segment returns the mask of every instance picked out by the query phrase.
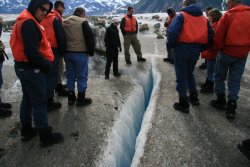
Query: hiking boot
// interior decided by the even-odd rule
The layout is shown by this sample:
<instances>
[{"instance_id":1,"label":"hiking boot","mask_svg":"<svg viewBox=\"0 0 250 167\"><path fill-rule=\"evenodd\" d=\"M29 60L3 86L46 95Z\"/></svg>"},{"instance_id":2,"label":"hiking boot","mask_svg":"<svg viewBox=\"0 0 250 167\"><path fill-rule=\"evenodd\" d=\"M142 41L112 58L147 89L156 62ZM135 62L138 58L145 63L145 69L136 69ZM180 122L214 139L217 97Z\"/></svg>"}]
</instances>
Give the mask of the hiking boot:
<instances>
[{"instance_id":1,"label":"hiking boot","mask_svg":"<svg viewBox=\"0 0 250 167\"><path fill-rule=\"evenodd\" d=\"M120 77L121 75L121 73L117 72L118 73L114 73L114 77Z\"/></svg>"},{"instance_id":2,"label":"hiking boot","mask_svg":"<svg viewBox=\"0 0 250 167\"><path fill-rule=\"evenodd\" d=\"M136 60L140 62L145 62L147 60L144 58L140 58Z\"/></svg>"},{"instance_id":3,"label":"hiking boot","mask_svg":"<svg viewBox=\"0 0 250 167\"><path fill-rule=\"evenodd\" d=\"M56 92L58 96L68 96L68 91L65 86L60 83L60 84L57 85L55 91Z\"/></svg>"},{"instance_id":4,"label":"hiking boot","mask_svg":"<svg viewBox=\"0 0 250 167\"><path fill-rule=\"evenodd\" d=\"M105 73L105 79L110 79L109 75L106 75Z\"/></svg>"},{"instance_id":5,"label":"hiking boot","mask_svg":"<svg viewBox=\"0 0 250 167\"><path fill-rule=\"evenodd\" d=\"M234 119L236 114L237 104L235 100L229 100L227 103L226 111L225 115L227 119L233 120Z\"/></svg>"},{"instance_id":6,"label":"hiking boot","mask_svg":"<svg viewBox=\"0 0 250 167\"><path fill-rule=\"evenodd\" d=\"M11 109L12 105L9 103L4 103L0 101L0 108L9 109Z\"/></svg>"},{"instance_id":7,"label":"hiking boot","mask_svg":"<svg viewBox=\"0 0 250 167\"><path fill-rule=\"evenodd\" d=\"M215 100L211 100L210 105L215 108L219 110L225 110L226 108L226 103L225 94L217 94L217 99Z\"/></svg>"},{"instance_id":8,"label":"hiking boot","mask_svg":"<svg viewBox=\"0 0 250 167\"><path fill-rule=\"evenodd\" d=\"M189 113L189 105L188 98L186 97L179 97L179 102L174 103L173 108L176 110L180 111L184 113Z\"/></svg>"},{"instance_id":9,"label":"hiking boot","mask_svg":"<svg viewBox=\"0 0 250 167\"><path fill-rule=\"evenodd\" d=\"M22 127L21 130L21 141L28 141L30 140L37 135L37 129L36 129L31 126L31 122L30 124Z\"/></svg>"},{"instance_id":10,"label":"hiking boot","mask_svg":"<svg viewBox=\"0 0 250 167\"><path fill-rule=\"evenodd\" d=\"M133 64L132 63L130 60L126 60L126 64L129 65Z\"/></svg>"},{"instance_id":11,"label":"hiking boot","mask_svg":"<svg viewBox=\"0 0 250 167\"><path fill-rule=\"evenodd\" d=\"M76 105L79 106L88 105L92 103L92 99L90 98L86 98L85 96L85 92L79 92L77 96L78 96L77 99Z\"/></svg>"},{"instance_id":12,"label":"hiking boot","mask_svg":"<svg viewBox=\"0 0 250 167\"><path fill-rule=\"evenodd\" d=\"M245 140L241 143L243 144L240 144L237 146L240 151L246 156L249 161L250 159L250 139L246 140Z\"/></svg>"},{"instance_id":13,"label":"hiking boot","mask_svg":"<svg viewBox=\"0 0 250 167\"><path fill-rule=\"evenodd\" d=\"M42 147L44 147L51 146L51 145L63 142L64 138L63 140L63 135L60 133L52 133L52 127L49 127L45 128L39 129L40 145Z\"/></svg>"},{"instance_id":14,"label":"hiking boot","mask_svg":"<svg viewBox=\"0 0 250 167\"><path fill-rule=\"evenodd\" d=\"M206 82L205 83L201 85L201 88L200 93L205 94L213 93L214 91L214 83L212 81L206 80Z\"/></svg>"},{"instance_id":15,"label":"hiking boot","mask_svg":"<svg viewBox=\"0 0 250 167\"><path fill-rule=\"evenodd\" d=\"M12 111L8 109L0 108L0 118L4 118L9 117L12 115Z\"/></svg>"},{"instance_id":16,"label":"hiking boot","mask_svg":"<svg viewBox=\"0 0 250 167\"><path fill-rule=\"evenodd\" d=\"M68 98L68 105L74 105L76 101L76 96L74 91L69 91Z\"/></svg>"},{"instance_id":17,"label":"hiking boot","mask_svg":"<svg viewBox=\"0 0 250 167\"><path fill-rule=\"evenodd\" d=\"M51 112L59 109L63 106L62 105L60 102L56 102L52 99L54 98L49 98L48 101L47 112Z\"/></svg>"},{"instance_id":18,"label":"hiking boot","mask_svg":"<svg viewBox=\"0 0 250 167\"><path fill-rule=\"evenodd\" d=\"M188 99L191 104L195 106L199 105L200 103L199 104L198 93L196 92L192 93L190 93L190 95Z\"/></svg>"},{"instance_id":19,"label":"hiking boot","mask_svg":"<svg viewBox=\"0 0 250 167\"><path fill-rule=\"evenodd\" d=\"M199 69L207 69L206 63L205 62L203 63L199 66Z\"/></svg>"}]
</instances>

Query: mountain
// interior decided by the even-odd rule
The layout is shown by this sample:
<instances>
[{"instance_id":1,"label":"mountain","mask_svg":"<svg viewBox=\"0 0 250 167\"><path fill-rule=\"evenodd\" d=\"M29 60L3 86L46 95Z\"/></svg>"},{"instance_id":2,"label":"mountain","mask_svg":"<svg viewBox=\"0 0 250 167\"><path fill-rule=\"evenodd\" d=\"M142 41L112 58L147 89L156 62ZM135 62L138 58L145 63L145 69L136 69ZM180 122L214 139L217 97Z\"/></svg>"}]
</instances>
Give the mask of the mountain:
<instances>
[{"instance_id":1,"label":"mountain","mask_svg":"<svg viewBox=\"0 0 250 167\"><path fill-rule=\"evenodd\" d=\"M135 4L134 6L136 10L136 13L151 13L162 12L166 12L167 8L171 7L178 11L181 9L181 5L182 5L181 1L175 0L159 0L155 1L151 0L142 0ZM202 8L203 9L204 9L209 6L215 7L220 9L223 10L223 6L222 4L223 0L197 0L197 1ZM250 6L250 0L243 0L243 3Z\"/></svg>"}]
</instances>

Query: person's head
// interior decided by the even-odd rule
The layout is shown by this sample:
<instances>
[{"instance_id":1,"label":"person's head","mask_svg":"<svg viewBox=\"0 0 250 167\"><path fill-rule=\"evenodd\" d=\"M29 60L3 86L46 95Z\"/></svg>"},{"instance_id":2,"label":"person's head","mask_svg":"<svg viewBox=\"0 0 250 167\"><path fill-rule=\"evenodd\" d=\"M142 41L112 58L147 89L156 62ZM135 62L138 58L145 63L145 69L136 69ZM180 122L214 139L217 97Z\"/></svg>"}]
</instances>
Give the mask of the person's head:
<instances>
[{"instance_id":1,"label":"person's head","mask_svg":"<svg viewBox=\"0 0 250 167\"><path fill-rule=\"evenodd\" d=\"M213 9L210 5L209 8L208 6L205 10L206 15L207 15L209 11Z\"/></svg>"},{"instance_id":2,"label":"person's head","mask_svg":"<svg viewBox=\"0 0 250 167\"><path fill-rule=\"evenodd\" d=\"M134 10L133 7L129 6L127 9L127 14L129 15L133 15Z\"/></svg>"},{"instance_id":3,"label":"person's head","mask_svg":"<svg viewBox=\"0 0 250 167\"><path fill-rule=\"evenodd\" d=\"M242 0L223 0L227 8L230 9L236 6L237 6L237 5L242 3Z\"/></svg>"},{"instance_id":4,"label":"person's head","mask_svg":"<svg viewBox=\"0 0 250 167\"><path fill-rule=\"evenodd\" d=\"M75 8L73 15L84 18L85 16L85 9L81 7L76 7L78 8Z\"/></svg>"},{"instance_id":5,"label":"person's head","mask_svg":"<svg viewBox=\"0 0 250 167\"><path fill-rule=\"evenodd\" d=\"M183 0L183 3L182 7L186 7L191 5L196 4L196 0Z\"/></svg>"},{"instance_id":6,"label":"person's head","mask_svg":"<svg viewBox=\"0 0 250 167\"><path fill-rule=\"evenodd\" d=\"M63 1L61 0L56 0L54 4L54 9L62 15L63 14L65 9L65 5Z\"/></svg>"},{"instance_id":7,"label":"person's head","mask_svg":"<svg viewBox=\"0 0 250 167\"><path fill-rule=\"evenodd\" d=\"M112 25L116 27L119 25L119 21L118 18L112 18Z\"/></svg>"},{"instance_id":8,"label":"person's head","mask_svg":"<svg viewBox=\"0 0 250 167\"><path fill-rule=\"evenodd\" d=\"M176 13L174 9L172 8L168 8L167 10L167 14L172 17L176 15Z\"/></svg>"},{"instance_id":9,"label":"person's head","mask_svg":"<svg viewBox=\"0 0 250 167\"><path fill-rule=\"evenodd\" d=\"M208 21L209 19L210 23L213 23L219 21L222 16L222 14L220 10L216 8L215 8L211 10L210 10L207 15L208 17Z\"/></svg>"},{"instance_id":10,"label":"person's head","mask_svg":"<svg viewBox=\"0 0 250 167\"><path fill-rule=\"evenodd\" d=\"M49 12L50 14L50 12L53 7L53 3L48 0L31 0L28 6L28 10L35 18L38 22L41 22L45 17Z\"/></svg>"}]
</instances>

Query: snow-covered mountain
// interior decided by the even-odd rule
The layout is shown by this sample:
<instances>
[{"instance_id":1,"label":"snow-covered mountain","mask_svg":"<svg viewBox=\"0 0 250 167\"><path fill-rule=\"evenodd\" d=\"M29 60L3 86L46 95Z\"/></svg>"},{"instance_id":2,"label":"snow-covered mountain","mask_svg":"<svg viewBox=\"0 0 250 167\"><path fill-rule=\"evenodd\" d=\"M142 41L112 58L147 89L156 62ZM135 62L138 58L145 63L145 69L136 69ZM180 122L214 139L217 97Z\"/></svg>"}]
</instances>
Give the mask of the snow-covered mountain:
<instances>
[{"instance_id":1,"label":"snow-covered mountain","mask_svg":"<svg viewBox=\"0 0 250 167\"><path fill-rule=\"evenodd\" d=\"M75 7L80 6L84 7L86 10L88 15L99 15L111 13L120 13L125 11L128 5L132 5L139 2L141 0L65 0L66 13L70 15L73 11ZM29 2L28 0L0 0L0 13L16 14L20 13L23 9L27 8L27 6ZM56 0L52 0L53 3Z\"/></svg>"}]
</instances>

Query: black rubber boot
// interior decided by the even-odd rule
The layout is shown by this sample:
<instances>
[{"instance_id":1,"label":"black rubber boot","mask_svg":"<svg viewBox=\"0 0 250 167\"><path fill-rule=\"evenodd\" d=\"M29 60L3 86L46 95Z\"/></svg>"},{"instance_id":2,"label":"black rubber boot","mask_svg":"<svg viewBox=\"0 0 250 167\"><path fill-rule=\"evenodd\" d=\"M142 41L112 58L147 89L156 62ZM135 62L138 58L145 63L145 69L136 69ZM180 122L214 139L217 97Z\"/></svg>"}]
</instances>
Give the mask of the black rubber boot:
<instances>
[{"instance_id":1,"label":"black rubber boot","mask_svg":"<svg viewBox=\"0 0 250 167\"><path fill-rule=\"evenodd\" d=\"M227 104L226 111L225 115L227 119L232 120L234 119L236 114L237 104L235 100L228 100Z\"/></svg>"},{"instance_id":2,"label":"black rubber boot","mask_svg":"<svg viewBox=\"0 0 250 167\"><path fill-rule=\"evenodd\" d=\"M63 135L60 133L52 133L52 127L46 127L48 128L39 129L40 145L42 147L44 147L51 146L51 145L63 142L64 138L63 140Z\"/></svg>"},{"instance_id":3,"label":"black rubber boot","mask_svg":"<svg viewBox=\"0 0 250 167\"><path fill-rule=\"evenodd\" d=\"M250 139L246 139L248 140L245 140L242 142L243 143L238 145L238 149L246 156L249 161L250 159Z\"/></svg>"},{"instance_id":4,"label":"black rubber boot","mask_svg":"<svg viewBox=\"0 0 250 167\"><path fill-rule=\"evenodd\" d=\"M190 108L189 104L188 99L187 97L179 97L179 102L175 103L174 102L173 108L176 110L180 111L184 113L189 113L189 106Z\"/></svg>"},{"instance_id":5,"label":"black rubber boot","mask_svg":"<svg viewBox=\"0 0 250 167\"><path fill-rule=\"evenodd\" d=\"M59 109L63 106L62 105L60 102L56 102L52 99L54 98L49 98L48 101L47 112L51 112Z\"/></svg>"},{"instance_id":6,"label":"black rubber boot","mask_svg":"<svg viewBox=\"0 0 250 167\"><path fill-rule=\"evenodd\" d=\"M215 100L211 100L210 105L219 110L225 110L226 108L226 101L225 94L217 94L217 99Z\"/></svg>"},{"instance_id":7,"label":"black rubber boot","mask_svg":"<svg viewBox=\"0 0 250 167\"><path fill-rule=\"evenodd\" d=\"M77 100L76 105L79 106L88 105L92 103L92 99L90 98L86 98L85 96L85 92L79 92L77 96Z\"/></svg>"},{"instance_id":8,"label":"black rubber boot","mask_svg":"<svg viewBox=\"0 0 250 167\"><path fill-rule=\"evenodd\" d=\"M56 92L58 96L65 96L63 97L68 96L68 91L65 87L65 85L64 87L61 83L59 84L58 84L55 90L55 92Z\"/></svg>"},{"instance_id":9,"label":"black rubber boot","mask_svg":"<svg viewBox=\"0 0 250 167\"><path fill-rule=\"evenodd\" d=\"M190 93L189 100L190 103L195 106L199 105L200 103L199 104L198 93L196 92L192 92L194 93Z\"/></svg>"},{"instance_id":10,"label":"black rubber boot","mask_svg":"<svg viewBox=\"0 0 250 167\"><path fill-rule=\"evenodd\" d=\"M200 93L205 94L209 94L214 92L214 83L212 81L206 80L206 81L202 86L201 84L201 88Z\"/></svg>"},{"instance_id":11,"label":"black rubber boot","mask_svg":"<svg viewBox=\"0 0 250 167\"><path fill-rule=\"evenodd\" d=\"M115 74L114 72L114 77L120 77L121 75L121 73L117 72Z\"/></svg>"},{"instance_id":12,"label":"black rubber boot","mask_svg":"<svg viewBox=\"0 0 250 167\"><path fill-rule=\"evenodd\" d=\"M37 129L33 128L31 124L32 123L25 125L22 127L21 128L21 141L28 141L30 140L37 135Z\"/></svg>"},{"instance_id":13,"label":"black rubber boot","mask_svg":"<svg viewBox=\"0 0 250 167\"><path fill-rule=\"evenodd\" d=\"M12 115L12 111L8 109L0 108L0 118L4 118L9 117Z\"/></svg>"},{"instance_id":14,"label":"black rubber boot","mask_svg":"<svg viewBox=\"0 0 250 167\"><path fill-rule=\"evenodd\" d=\"M5 103L1 102L1 99L0 102L0 108L9 109L11 109L12 105L9 103Z\"/></svg>"},{"instance_id":15,"label":"black rubber boot","mask_svg":"<svg viewBox=\"0 0 250 167\"><path fill-rule=\"evenodd\" d=\"M70 105L74 105L76 101L76 97L75 92L71 91L69 91L68 98L68 104Z\"/></svg>"}]
</instances>

